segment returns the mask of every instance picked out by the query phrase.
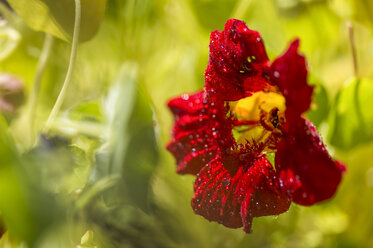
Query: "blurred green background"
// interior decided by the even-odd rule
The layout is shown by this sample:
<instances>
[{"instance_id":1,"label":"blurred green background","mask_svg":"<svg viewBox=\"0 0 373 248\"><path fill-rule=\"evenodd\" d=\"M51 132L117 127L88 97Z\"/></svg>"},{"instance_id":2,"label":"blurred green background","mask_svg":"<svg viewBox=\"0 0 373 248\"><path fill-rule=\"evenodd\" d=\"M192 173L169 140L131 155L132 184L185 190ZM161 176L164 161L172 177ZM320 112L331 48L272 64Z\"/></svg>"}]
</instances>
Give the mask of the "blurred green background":
<instances>
[{"instance_id":1,"label":"blurred green background","mask_svg":"<svg viewBox=\"0 0 373 248\"><path fill-rule=\"evenodd\" d=\"M81 37L86 41L80 43L72 80L60 112L49 130L45 132L44 125L62 86L69 63L75 2L68 0L58 2L37 0L33 1L11 0L11 4L20 16L0 2L0 74L13 74L24 86L25 103L15 111L3 114L0 120L0 201L1 229L8 231L0 239L0 247L137 247L373 247L373 123L373 2L366 0L242 0L238 1L220 0L95 0L95 3L83 0ZM316 125L332 155L346 164L348 170L335 197L327 202L310 207L292 205L288 212L277 216L255 218L253 226L253 234L245 234L241 229L233 230L209 221L193 213L190 203L193 193L193 176L180 176L175 173L176 166L173 157L164 148L169 139L173 120L165 103L171 98L186 92L193 92L203 88L204 72L208 59L209 33L215 29L222 30L228 18L244 19L250 29L259 30L272 60L284 52L291 40L297 37L301 39L301 51L307 57L310 73L310 82L316 85L316 92L309 117ZM44 75L36 68L46 42L52 44ZM357 59L358 71L354 72L354 68L347 22L352 22ZM43 75L34 108L30 97L35 91L36 75ZM42 13L43 8L25 8L40 2L48 4L49 12ZM36 21L54 19L54 25L46 27ZM35 27L58 36L52 39ZM0 101L6 93L0 84ZM88 8L88 4L97 4L97 8Z\"/></svg>"}]
</instances>

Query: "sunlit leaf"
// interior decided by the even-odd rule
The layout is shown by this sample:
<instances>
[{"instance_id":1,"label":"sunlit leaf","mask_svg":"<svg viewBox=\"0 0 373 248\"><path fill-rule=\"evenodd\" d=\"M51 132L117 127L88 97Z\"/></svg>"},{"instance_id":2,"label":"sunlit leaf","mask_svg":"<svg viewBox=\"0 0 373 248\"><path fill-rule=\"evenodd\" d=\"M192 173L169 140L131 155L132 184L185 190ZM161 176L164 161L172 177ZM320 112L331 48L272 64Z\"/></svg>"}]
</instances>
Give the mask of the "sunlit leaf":
<instances>
[{"instance_id":1,"label":"sunlit leaf","mask_svg":"<svg viewBox=\"0 0 373 248\"><path fill-rule=\"evenodd\" d=\"M368 142L373 141L373 113L370 108L373 104L373 81L366 79L353 79L338 93L332 111L329 122L330 127L329 134L330 143L336 147L343 149L349 149L361 144Z\"/></svg>"},{"instance_id":2,"label":"sunlit leaf","mask_svg":"<svg viewBox=\"0 0 373 248\"><path fill-rule=\"evenodd\" d=\"M81 239L81 244L76 247L78 248L97 248L94 241L94 235L92 231L88 230L83 236Z\"/></svg>"},{"instance_id":3,"label":"sunlit leaf","mask_svg":"<svg viewBox=\"0 0 373 248\"><path fill-rule=\"evenodd\" d=\"M21 248L24 246L18 241L11 240L11 238L9 234L9 232L5 232L3 236L1 237L0 242L0 247L9 248Z\"/></svg>"},{"instance_id":4,"label":"sunlit leaf","mask_svg":"<svg viewBox=\"0 0 373 248\"><path fill-rule=\"evenodd\" d=\"M307 118L309 119L317 126L328 117L329 112L330 108L330 102L329 104L328 94L325 88L322 84L318 83L315 86L313 96L313 100L311 106L310 111L307 112Z\"/></svg>"},{"instance_id":5,"label":"sunlit leaf","mask_svg":"<svg viewBox=\"0 0 373 248\"><path fill-rule=\"evenodd\" d=\"M131 138L123 162L123 174L125 189L136 204L146 209L148 205L148 199L150 192L150 180L153 172L158 161L158 150L155 133L155 120L153 120L153 113L150 107L150 99L143 90L138 93L133 112L131 116L126 135L131 134Z\"/></svg>"},{"instance_id":6,"label":"sunlit leaf","mask_svg":"<svg viewBox=\"0 0 373 248\"><path fill-rule=\"evenodd\" d=\"M69 112L69 118L73 120L87 120L91 121L98 122L102 121L102 112L101 107L99 102L95 102L91 101L92 102L84 102L72 108Z\"/></svg>"},{"instance_id":7,"label":"sunlit leaf","mask_svg":"<svg viewBox=\"0 0 373 248\"><path fill-rule=\"evenodd\" d=\"M157 163L158 157L158 149L156 141L155 126L155 122L153 119L153 113L150 99L143 88L139 88L137 84L137 67L133 65L127 65L123 67L116 84L112 88L108 101L108 117L111 123L110 144L106 145L114 149L110 152L101 151L97 154L95 166L90 179L94 182L105 176L112 175L120 175L121 179L118 185L118 189L122 197L124 202L132 204L143 209L147 209L150 193L150 179ZM121 201L119 197L114 197L116 201Z\"/></svg>"},{"instance_id":8,"label":"sunlit leaf","mask_svg":"<svg viewBox=\"0 0 373 248\"><path fill-rule=\"evenodd\" d=\"M71 40L73 34L75 15L75 4L74 0L9 0L9 2L12 7L23 19L30 27L38 31L43 31L51 34L65 40ZM106 0L81 0L82 11L81 20L81 29L79 41L86 41L90 39L94 36L98 29L104 14L106 2Z\"/></svg>"},{"instance_id":9,"label":"sunlit leaf","mask_svg":"<svg viewBox=\"0 0 373 248\"><path fill-rule=\"evenodd\" d=\"M1 23L1 20L0 22L0 61L1 61L7 58L17 47L19 43L21 37L19 33L14 29L8 26Z\"/></svg>"}]
</instances>

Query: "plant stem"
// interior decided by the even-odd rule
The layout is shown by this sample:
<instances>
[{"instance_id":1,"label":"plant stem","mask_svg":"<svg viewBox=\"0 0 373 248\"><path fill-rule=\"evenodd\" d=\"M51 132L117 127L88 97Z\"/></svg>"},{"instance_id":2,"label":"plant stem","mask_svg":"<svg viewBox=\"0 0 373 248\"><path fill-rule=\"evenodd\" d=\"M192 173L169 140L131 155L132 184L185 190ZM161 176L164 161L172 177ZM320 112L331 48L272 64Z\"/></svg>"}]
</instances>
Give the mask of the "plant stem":
<instances>
[{"instance_id":1,"label":"plant stem","mask_svg":"<svg viewBox=\"0 0 373 248\"><path fill-rule=\"evenodd\" d=\"M80 30L81 16L81 7L80 0L75 0L75 17L74 30L72 40L72 45L70 58L68 70L65 79L64 83L59 95L46 123L44 132L47 132L49 128L50 128L58 113L60 109L67 92L67 89L71 81L74 67L77 53L77 49L79 37Z\"/></svg>"},{"instance_id":2,"label":"plant stem","mask_svg":"<svg viewBox=\"0 0 373 248\"><path fill-rule=\"evenodd\" d=\"M28 115L30 126L29 125L30 131L30 135L32 141L34 138L34 130L35 114L37 105L37 101L39 96L41 84L50 55L52 47L53 47L54 40L53 36L47 33L44 42L42 51L37 65L36 72L34 79L33 86L30 96L29 100Z\"/></svg>"},{"instance_id":3,"label":"plant stem","mask_svg":"<svg viewBox=\"0 0 373 248\"><path fill-rule=\"evenodd\" d=\"M242 20L244 17L248 9L252 3L252 0L240 0L236 5L232 13L231 18L234 18Z\"/></svg>"},{"instance_id":4,"label":"plant stem","mask_svg":"<svg viewBox=\"0 0 373 248\"><path fill-rule=\"evenodd\" d=\"M354 74L357 79L359 77L358 70L358 64L357 59L356 48L354 38L354 31L353 26L351 22L347 22L348 32L349 30L349 35L351 50L353 61Z\"/></svg>"}]
</instances>

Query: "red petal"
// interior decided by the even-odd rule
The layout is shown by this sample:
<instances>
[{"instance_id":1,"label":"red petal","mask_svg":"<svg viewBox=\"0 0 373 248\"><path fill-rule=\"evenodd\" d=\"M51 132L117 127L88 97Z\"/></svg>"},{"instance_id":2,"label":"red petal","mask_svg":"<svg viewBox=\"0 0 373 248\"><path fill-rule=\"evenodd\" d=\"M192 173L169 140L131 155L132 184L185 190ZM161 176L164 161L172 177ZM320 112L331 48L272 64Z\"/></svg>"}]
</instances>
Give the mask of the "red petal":
<instances>
[{"instance_id":1,"label":"red petal","mask_svg":"<svg viewBox=\"0 0 373 248\"><path fill-rule=\"evenodd\" d=\"M293 129L293 133L286 134L278 144L275 160L276 170L284 188L295 203L303 205L310 205L330 198L334 195L341 180L342 174L345 169L343 165L337 161L332 160L320 138L315 128L310 121L303 119L298 119Z\"/></svg>"},{"instance_id":2,"label":"red petal","mask_svg":"<svg viewBox=\"0 0 373 248\"><path fill-rule=\"evenodd\" d=\"M279 88L286 100L286 121L289 123L298 118L301 114L309 109L313 92L313 88L307 84L307 71L305 58L298 53L299 40L295 40L288 49L285 54L275 60L271 66L270 71L271 79Z\"/></svg>"},{"instance_id":3,"label":"red petal","mask_svg":"<svg viewBox=\"0 0 373 248\"><path fill-rule=\"evenodd\" d=\"M166 148L173 154L177 161L177 172L181 174L197 174L201 168L211 160L215 156L219 148L224 148L232 146L233 138L231 132L231 127L230 120L226 118L226 114L223 101L218 103L207 97L203 90L194 94L185 94L178 98L172 99L168 104L175 117L175 124L173 130L172 139Z\"/></svg>"},{"instance_id":4,"label":"red petal","mask_svg":"<svg viewBox=\"0 0 373 248\"><path fill-rule=\"evenodd\" d=\"M269 162L265 157L261 157L260 159L256 160L254 166L250 168L246 174L245 174L244 182L250 181L252 177L256 177L260 172L261 178L259 183L255 186L255 190L254 194L250 198L251 200L249 204L248 199L244 199L244 203L241 208L241 215L244 221L244 228L247 233L251 232L251 225L249 225L250 216L255 217L274 215L280 214L288 210L291 202L286 193L281 189L278 178L277 179L276 174L272 166Z\"/></svg>"},{"instance_id":5,"label":"red petal","mask_svg":"<svg viewBox=\"0 0 373 248\"><path fill-rule=\"evenodd\" d=\"M221 100L232 101L251 95L253 92L260 91L268 85L268 80L262 76L263 68L267 67L268 60L262 40L258 32L248 29L245 23L242 21L231 19L226 22L225 28L222 32L216 31L212 32L210 38L210 50L209 63L205 73L206 90L215 92Z\"/></svg>"},{"instance_id":6,"label":"red petal","mask_svg":"<svg viewBox=\"0 0 373 248\"><path fill-rule=\"evenodd\" d=\"M168 106L173 113L173 114L178 116L181 115L191 115L201 113L204 107L205 91L201 90L193 94L184 94L180 97L179 97L172 99L168 102Z\"/></svg>"},{"instance_id":7,"label":"red petal","mask_svg":"<svg viewBox=\"0 0 373 248\"><path fill-rule=\"evenodd\" d=\"M223 165L220 156L214 159L200 171L195 182L195 192L192 201L192 206L195 212L203 216L210 221L215 221L231 228L236 228L244 226L245 232L251 232L252 217L279 214L287 210L290 204L290 200L281 190L273 168L265 157L261 156L252 161L242 162L235 175L231 175L226 168L230 165Z\"/></svg>"}]
</instances>

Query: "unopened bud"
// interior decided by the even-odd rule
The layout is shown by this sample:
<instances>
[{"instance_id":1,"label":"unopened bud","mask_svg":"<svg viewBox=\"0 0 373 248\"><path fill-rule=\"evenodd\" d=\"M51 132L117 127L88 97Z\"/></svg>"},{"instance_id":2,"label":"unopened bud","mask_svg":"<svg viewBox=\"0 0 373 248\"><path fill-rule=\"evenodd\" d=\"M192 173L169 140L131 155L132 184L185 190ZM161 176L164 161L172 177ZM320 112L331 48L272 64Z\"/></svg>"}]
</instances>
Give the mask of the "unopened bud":
<instances>
[{"instance_id":1,"label":"unopened bud","mask_svg":"<svg viewBox=\"0 0 373 248\"><path fill-rule=\"evenodd\" d=\"M24 103L25 98L24 96L23 85L22 81L18 78L12 75L8 74L0 74L0 112L9 117L13 116L16 112L19 107Z\"/></svg>"}]
</instances>

